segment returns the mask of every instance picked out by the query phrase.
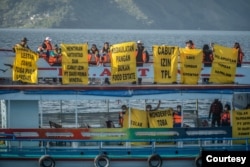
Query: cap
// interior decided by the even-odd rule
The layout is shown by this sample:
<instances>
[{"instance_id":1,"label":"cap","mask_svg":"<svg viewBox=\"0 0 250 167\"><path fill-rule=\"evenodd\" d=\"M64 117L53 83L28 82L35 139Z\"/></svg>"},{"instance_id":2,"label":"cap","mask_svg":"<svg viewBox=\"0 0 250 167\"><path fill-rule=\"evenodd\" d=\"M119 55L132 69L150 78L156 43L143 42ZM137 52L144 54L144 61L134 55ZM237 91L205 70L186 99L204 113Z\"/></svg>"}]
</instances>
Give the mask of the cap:
<instances>
[{"instance_id":1,"label":"cap","mask_svg":"<svg viewBox=\"0 0 250 167\"><path fill-rule=\"evenodd\" d=\"M137 44L144 44L139 40L138 39Z\"/></svg>"},{"instance_id":2,"label":"cap","mask_svg":"<svg viewBox=\"0 0 250 167\"><path fill-rule=\"evenodd\" d=\"M53 40L49 37L46 37L45 40L51 41Z\"/></svg>"},{"instance_id":3,"label":"cap","mask_svg":"<svg viewBox=\"0 0 250 167\"><path fill-rule=\"evenodd\" d=\"M186 40L186 45L188 43L193 44L193 41L192 40L188 40L187 42Z\"/></svg>"},{"instance_id":4,"label":"cap","mask_svg":"<svg viewBox=\"0 0 250 167\"><path fill-rule=\"evenodd\" d=\"M25 42L27 42L29 40L25 37L20 41Z\"/></svg>"}]
</instances>

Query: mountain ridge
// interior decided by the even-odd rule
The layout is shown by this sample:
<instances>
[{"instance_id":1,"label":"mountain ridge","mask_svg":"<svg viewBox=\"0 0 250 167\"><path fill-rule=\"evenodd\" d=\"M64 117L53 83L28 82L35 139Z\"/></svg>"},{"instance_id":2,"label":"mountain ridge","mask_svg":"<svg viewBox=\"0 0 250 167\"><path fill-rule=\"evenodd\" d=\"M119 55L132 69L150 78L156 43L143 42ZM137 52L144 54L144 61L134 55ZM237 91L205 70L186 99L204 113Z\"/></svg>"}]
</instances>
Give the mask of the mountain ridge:
<instances>
[{"instance_id":1,"label":"mountain ridge","mask_svg":"<svg viewBox=\"0 0 250 167\"><path fill-rule=\"evenodd\" d=\"M186 1L182 0L125 0L52 0L21 0L17 1L9 0L0 0L0 7L0 28L66 28L95 29L163 29L186 30L239 30L250 31L250 23L248 17L250 14L250 5L249 0L239 0L235 1L229 0L190 0Z\"/></svg>"}]
</instances>

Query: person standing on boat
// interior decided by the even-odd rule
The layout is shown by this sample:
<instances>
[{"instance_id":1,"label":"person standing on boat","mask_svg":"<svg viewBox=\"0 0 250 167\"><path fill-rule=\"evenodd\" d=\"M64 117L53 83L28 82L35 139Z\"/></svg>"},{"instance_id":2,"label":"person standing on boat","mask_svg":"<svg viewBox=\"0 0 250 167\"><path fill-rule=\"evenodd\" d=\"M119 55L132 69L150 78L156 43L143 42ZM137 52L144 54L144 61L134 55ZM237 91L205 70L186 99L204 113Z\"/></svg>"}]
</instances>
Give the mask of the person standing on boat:
<instances>
[{"instance_id":1,"label":"person standing on boat","mask_svg":"<svg viewBox=\"0 0 250 167\"><path fill-rule=\"evenodd\" d=\"M237 66L237 67L241 67L242 61L243 61L244 53L241 48L240 44L237 42L236 41L233 48L237 49L238 51Z\"/></svg>"},{"instance_id":2,"label":"person standing on boat","mask_svg":"<svg viewBox=\"0 0 250 167\"><path fill-rule=\"evenodd\" d=\"M14 46L13 47L13 52L15 52L15 47L21 47L25 48L30 49L27 43L28 41L29 40L25 37L21 40L22 41Z\"/></svg>"},{"instance_id":3,"label":"person standing on boat","mask_svg":"<svg viewBox=\"0 0 250 167\"><path fill-rule=\"evenodd\" d=\"M43 43L42 42L42 47L43 51L45 51L48 61L49 59L49 58L53 49L53 46L51 41L53 40L49 37L46 37Z\"/></svg>"},{"instance_id":4,"label":"person standing on boat","mask_svg":"<svg viewBox=\"0 0 250 167\"><path fill-rule=\"evenodd\" d=\"M136 57L136 65L137 67L141 67L143 66L143 62L144 64L147 60L147 51L144 46L142 42L139 40L137 42ZM142 78L138 78L138 83L140 86L142 82ZM132 84L136 84L136 82L132 82Z\"/></svg>"},{"instance_id":5,"label":"person standing on boat","mask_svg":"<svg viewBox=\"0 0 250 167\"><path fill-rule=\"evenodd\" d=\"M103 47L101 51L101 55L102 55L100 59L101 64L106 65L104 64L110 62L110 46L108 42L105 42ZM109 85L110 83L108 76L106 79L105 77L104 83Z\"/></svg>"},{"instance_id":6,"label":"person standing on boat","mask_svg":"<svg viewBox=\"0 0 250 167\"><path fill-rule=\"evenodd\" d=\"M173 127L181 127L182 122L181 105L177 105L177 110L173 112Z\"/></svg>"},{"instance_id":7,"label":"person standing on boat","mask_svg":"<svg viewBox=\"0 0 250 167\"><path fill-rule=\"evenodd\" d=\"M213 53L208 44L204 44L203 47L203 62L205 67L211 67L213 59Z\"/></svg>"},{"instance_id":8,"label":"person standing on boat","mask_svg":"<svg viewBox=\"0 0 250 167\"><path fill-rule=\"evenodd\" d=\"M94 57L95 65L99 66L100 64L100 57L99 50L96 45L97 44L92 44L91 49L88 50L89 57L90 61L89 59L90 63Z\"/></svg>"},{"instance_id":9,"label":"person standing on boat","mask_svg":"<svg viewBox=\"0 0 250 167\"><path fill-rule=\"evenodd\" d=\"M212 127L216 127L215 126L216 123L218 128L219 127L221 126L221 114L223 110L223 106L221 102L220 103L219 99L215 99L213 103L211 104L210 109L209 116L208 118L209 120L212 114L212 124L211 122Z\"/></svg>"},{"instance_id":10,"label":"person standing on boat","mask_svg":"<svg viewBox=\"0 0 250 167\"><path fill-rule=\"evenodd\" d=\"M221 126L230 126L230 112L231 108L229 104L227 104L224 106L224 110L222 114L221 115Z\"/></svg>"},{"instance_id":11,"label":"person standing on boat","mask_svg":"<svg viewBox=\"0 0 250 167\"><path fill-rule=\"evenodd\" d=\"M121 127L122 128L123 127L124 117L125 113L128 111L128 107L126 105L122 105L121 109L123 110L120 112L119 113L119 124Z\"/></svg>"},{"instance_id":12,"label":"person standing on boat","mask_svg":"<svg viewBox=\"0 0 250 167\"><path fill-rule=\"evenodd\" d=\"M92 44L91 48L88 50L88 59L89 63L99 66L100 64L100 57L99 50L96 45L97 44ZM96 82L95 78L89 78L89 84L95 84L95 80ZM93 62L94 60L94 64Z\"/></svg>"}]
</instances>

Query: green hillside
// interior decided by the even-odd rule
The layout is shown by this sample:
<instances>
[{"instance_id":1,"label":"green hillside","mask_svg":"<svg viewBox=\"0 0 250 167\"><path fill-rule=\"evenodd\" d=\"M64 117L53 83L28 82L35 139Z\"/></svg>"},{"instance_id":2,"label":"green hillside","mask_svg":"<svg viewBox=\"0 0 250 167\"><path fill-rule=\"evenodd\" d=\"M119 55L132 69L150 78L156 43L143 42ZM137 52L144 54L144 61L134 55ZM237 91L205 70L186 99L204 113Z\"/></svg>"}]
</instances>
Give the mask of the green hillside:
<instances>
[{"instance_id":1,"label":"green hillside","mask_svg":"<svg viewBox=\"0 0 250 167\"><path fill-rule=\"evenodd\" d=\"M86 28L113 29L185 29L222 30L250 30L250 23L248 17L250 14L250 0L238 0L236 1L228 0L148 0L0 0L0 28Z\"/></svg>"}]
</instances>

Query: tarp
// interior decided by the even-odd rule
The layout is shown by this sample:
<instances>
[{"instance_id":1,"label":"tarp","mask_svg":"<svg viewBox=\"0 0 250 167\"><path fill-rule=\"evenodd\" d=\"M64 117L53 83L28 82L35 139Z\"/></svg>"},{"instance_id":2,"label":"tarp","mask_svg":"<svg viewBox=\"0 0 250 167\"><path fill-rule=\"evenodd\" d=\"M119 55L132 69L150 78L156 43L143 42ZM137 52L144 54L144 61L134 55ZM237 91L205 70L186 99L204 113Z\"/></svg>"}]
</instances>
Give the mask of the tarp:
<instances>
[{"instance_id":1,"label":"tarp","mask_svg":"<svg viewBox=\"0 0 250 167\"><path fill-rule=\"evenodd\" d=\"M63 84L83 84L87 85L88 83L88 44L86 43L84 44L61 44L62 52L62 80Z\"/></svg>"},{"instance_id":2,"label":"tarp","mask_svg":"<svg viewBox=\"0 0 250 167\"><path fill-rule=\"evenodd\" d=\"M235 48L230 48L218 45L219 44L214 44L214 59L212 65L211 74L209 80L209 82L216 83L233 83L235 80L236 69L237 63L237 56L238 50L234 49Z\"/></svg>"}]
</instances>

